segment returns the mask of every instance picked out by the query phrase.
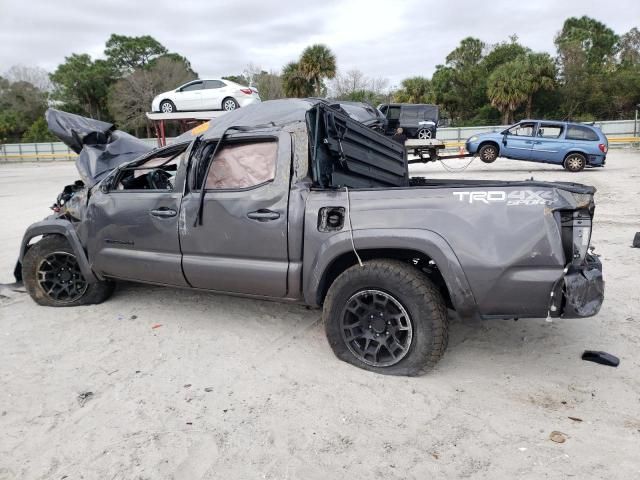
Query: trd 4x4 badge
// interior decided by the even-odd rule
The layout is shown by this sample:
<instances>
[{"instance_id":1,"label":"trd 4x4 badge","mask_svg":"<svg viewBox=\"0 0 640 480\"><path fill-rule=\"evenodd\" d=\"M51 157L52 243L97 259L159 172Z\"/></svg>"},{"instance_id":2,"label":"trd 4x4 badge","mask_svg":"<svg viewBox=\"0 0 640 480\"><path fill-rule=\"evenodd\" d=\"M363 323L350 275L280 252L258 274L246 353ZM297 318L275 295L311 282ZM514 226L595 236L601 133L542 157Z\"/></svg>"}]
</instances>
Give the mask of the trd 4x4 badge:
<instances>
[{"instance_id":1,"label":"trd 4x4 badge","mask_svg":"<svg viewBox=\"0 0 640 480\"><path fill-rule=\"evenodd\" d=\"M453 195L458 197L461 202L472 203L484 203L486 204L498 202L506 203L508 205L549 205L553 203L555 195L555 191L543 190L536 191L532 190L517 190L508 192L499 190L491 190L487 191L461 191L453 192Z\"/></svg>"}]
</instances>

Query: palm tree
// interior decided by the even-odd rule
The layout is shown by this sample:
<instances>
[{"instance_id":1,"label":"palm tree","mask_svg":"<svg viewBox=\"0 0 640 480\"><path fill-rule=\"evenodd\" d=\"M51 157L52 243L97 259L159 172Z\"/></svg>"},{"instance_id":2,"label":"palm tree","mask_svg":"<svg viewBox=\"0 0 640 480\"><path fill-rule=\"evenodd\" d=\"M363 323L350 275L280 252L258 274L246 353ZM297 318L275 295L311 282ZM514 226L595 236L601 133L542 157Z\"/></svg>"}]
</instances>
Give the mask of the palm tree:
<instances>
[{"instance_id":1,"label":"palm tree","mask_svg":"<svg viewBox=\"0 0 640 480\"><path fill-rule=\"evenodd\" d=\"M320 44L316 44L306 48L303 52L298 64L301 71L304 75L311 83L316 96L321 96L323 91L325 78L332 79L336 76L336 57L327 46Z\"/></svg>"},{"instance_id":2,"label":"palm tree","mask_svg":"<svg viewBox=\"0 0 640 480\"><path fill-rule=\"evenodd\" d=\"M531 118L532 114L533 97L535 93L541 90L550 90L556 87L556 71L554 63L551 57L545 53L530 53L524 59L524 64L525 74L523 80L525 83L527 92L526 113L526 118Z\"/></svg>"},{"instance_id":3,"label":"palm tree","mask_svg":"<svg viewBox=\"0 0 640 480\"><path fill-rule=\"evenodd\" d=\"M306 77L300 69L299 63L293 62L289 62L283 69L282 76L284 94L288 97L294 97L301 98L311 96L313 93L313 85Z\"/></svg>"},{"instance_id":4,"label":"palm tree","mask_svg":"<svg viewBox=\"0 0 640 480\"><path fill-rule=\"evenodd\" d=\"M503 117L503 124L508 124L512 123L514 112L527 101L529 89L523 80L525 72L524 63L519 59L501 65L495 69L493 73L489 76L487 84L487 93L492 105L502 113Z\"/></svg>"},{"instance_id":5,"label":"palm tree","mask_svg":"<svg viewBox=\"0 0 640 480\"><path fill-rule=\"evenodd\" d=\"M424 77L416 76L402 80L400 89L394 93L394 101L401 103L426 103L433 102L433 91L430 80Z\"/></svg>"}]
</instances>

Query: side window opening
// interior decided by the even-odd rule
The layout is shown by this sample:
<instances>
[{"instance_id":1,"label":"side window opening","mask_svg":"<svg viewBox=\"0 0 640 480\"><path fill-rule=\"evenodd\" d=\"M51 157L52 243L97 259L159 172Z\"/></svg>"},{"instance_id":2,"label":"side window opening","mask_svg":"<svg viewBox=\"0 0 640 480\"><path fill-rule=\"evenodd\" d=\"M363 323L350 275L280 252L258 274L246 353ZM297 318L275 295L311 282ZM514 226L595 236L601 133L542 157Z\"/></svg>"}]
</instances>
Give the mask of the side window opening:
<instances>
[{"instance_id":1,"label":"side window opening","mask_svg":"<svg viewBox=\"0 0 640 480\"><path fill-rule=\"evenodd\" d=\"M226 85L222 82L217 80L205 80L204 83L204 89L215 89L224 87Z\"/></svg>"},{"instance_id":2,"label":"side window opening","mask_svg":"<svg viewBox=\"0 0 640 480\"><path fill-rule=\"evenodd\" d=\"M550 139L557 139L561 137L564 130L564 126L549 124L541 124L538 130L537 135L538 137Z\"/></svg>"},{"instance_id":3,"label":"side window opening","mask_svg":"<svg viewBox=\"0 0 640 480\"><path fill-rule=\"evenodd\" d=\"M388 111L387 112L387 118L390 120L398 120L400 117L400 107L389 107Z\"/></svg>"},{"instance_id":4,"label":"side window opening","mask_svg":"<svg viewBox=\"0 0 640 480\"><path fill-rule=\"evenodd\" d=\"M252 188L274 180L276 171L277 151L277 141L259 141L223 144L216 154L206 179L205 190L234 190ZM197 186L201 185L207 162L200 162L198 173ZM214 143L203 150L203 158L210 157L213 152Z\"/></svg>"},{"instance_id":5,"label":"side window opening","mask_svg":"<svg viewBox=\"0 0 640 480\"><path fill-rule=\"evenodd\" d=\"M170 191L174 189L174 179L179 166L183 159L187 146L185 145L178 148L168 149L136 164L126 167L122 169L116 182L115 189L119 191L124 190Z\"/></svg>"},{"instance_id":6,"label":"side window opening","mask_svg":"<svg viewBox=\"0 0 640 480\"><path fill-rule=\"evenodd\" d=\"M569 125L567 129L566 139L572 140L576 140L599 141L599 136L594 131L587 127L576 125Z\"/></svg>"},{"instance_id":7,"label":"side window opening","mask_svg":"<svg viewBox=\"0 0 640 480\"><path fill-rule=\"evenodd\" d=\"M409 106L407 106L401 109L401 116L406 120L413 121L418 119L419 115L419 111L417 107Z\"/></svg>"},{"instance_id":8,"label":"side window opening","mask_svg":"<svg viewBox=\"0 0 640 480\"><path fill-rule=\"evenodd\" d=\"M203 86L202 82L196 82L186 86L181 89L182 92L190 91L201 90Z\"/></svg>"},{"instance_id":9,"label":"side window opening","mask_svg":"<svg viewBox=\"0 0 640 480\"><path fill-rule=\"evenodd\" d=\"M507 131L511 134L509 135L520 136L525 136L529 137L534 135L535 125L534 123L522 123L511 128Z\"/></svg>"}]
</instances>

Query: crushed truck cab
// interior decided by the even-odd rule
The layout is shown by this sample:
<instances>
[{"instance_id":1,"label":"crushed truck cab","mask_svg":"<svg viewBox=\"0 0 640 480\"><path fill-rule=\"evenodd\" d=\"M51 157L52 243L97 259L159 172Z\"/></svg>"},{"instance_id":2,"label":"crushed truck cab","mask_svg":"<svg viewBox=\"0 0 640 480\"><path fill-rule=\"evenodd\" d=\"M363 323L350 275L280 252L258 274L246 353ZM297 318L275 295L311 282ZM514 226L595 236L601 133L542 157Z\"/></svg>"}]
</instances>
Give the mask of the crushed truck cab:
<instances>
[{"instance_id":1,"label":"crushed truck cab","mask_svg":"<svg viewBox=\"0 0 640 480\"><path fill-rule=\"evenodd\" d=\"M97 147L91 125L61 112L55 114L57 126L67 125L69 139L93 139L79 151L92 154L83 175L84 188L66 189L55 204L56 215L27 229L20 253L22 277L31 296L43 306L70 306L105 301L117 279L304 304L322 308L328 340L337 357L365 369L395 375L418 375L436 364L447 346L449 310L470 318L583 317L596 315L604 299L601 261L589 251L595 188L575 183L524 181L433 180L409 177L405 148L390 139L350 118L340 107L317 99L267 101L231 112L211 124L178 137L171 146L140 153L119 163L109 154L107 170L100 169L100 151L108 152L111 138L122 145L123 137L109 125L98 125L103 144Z\"/></svg>"}]
</instances>

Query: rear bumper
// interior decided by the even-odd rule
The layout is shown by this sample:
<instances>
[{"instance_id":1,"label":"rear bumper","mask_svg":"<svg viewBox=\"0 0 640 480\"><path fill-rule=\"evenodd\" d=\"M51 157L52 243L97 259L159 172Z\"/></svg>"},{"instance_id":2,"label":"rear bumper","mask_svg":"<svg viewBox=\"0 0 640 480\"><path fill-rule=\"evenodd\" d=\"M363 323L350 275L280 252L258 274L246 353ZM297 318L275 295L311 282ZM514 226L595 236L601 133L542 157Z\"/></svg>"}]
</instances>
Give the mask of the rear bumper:
<instances>
[{"instance_id":1,"label":"rear bumper","mask_svg":"<svg viewBox=\"0 0 640 480\"><path fill-rule=\"evenodd\" d=\"M561 309L563 318L577 318L594 316L598 313L602 305L604 298L604 283L602 271L602 265L598 257L587 254L584 264L580 267L570 266L563 279L560 295L562 299Z\"/></svg>"},{"instance_id":2,"label":"rear bumper","mask_svg":"<svg viewBox=\"0 0 640 480\"><path fill-rule=\"evenodd\" d=\"M588 155L587 160L587 164L591 166L604 166L606 162L606 155L602 154L604 155Z\"/></svg>"},{"instance_id":3,"label":"rear bumper","mask_svg":"<svg viewBox=\"0 0 640 480\"><path fill-rule=\"evenodd\" d=\"M242 96L244 97L239 97L236 99L241 107L243 107L256 103L261 103L261 99L255 96Z\"/></svg>"}]
</instances>

